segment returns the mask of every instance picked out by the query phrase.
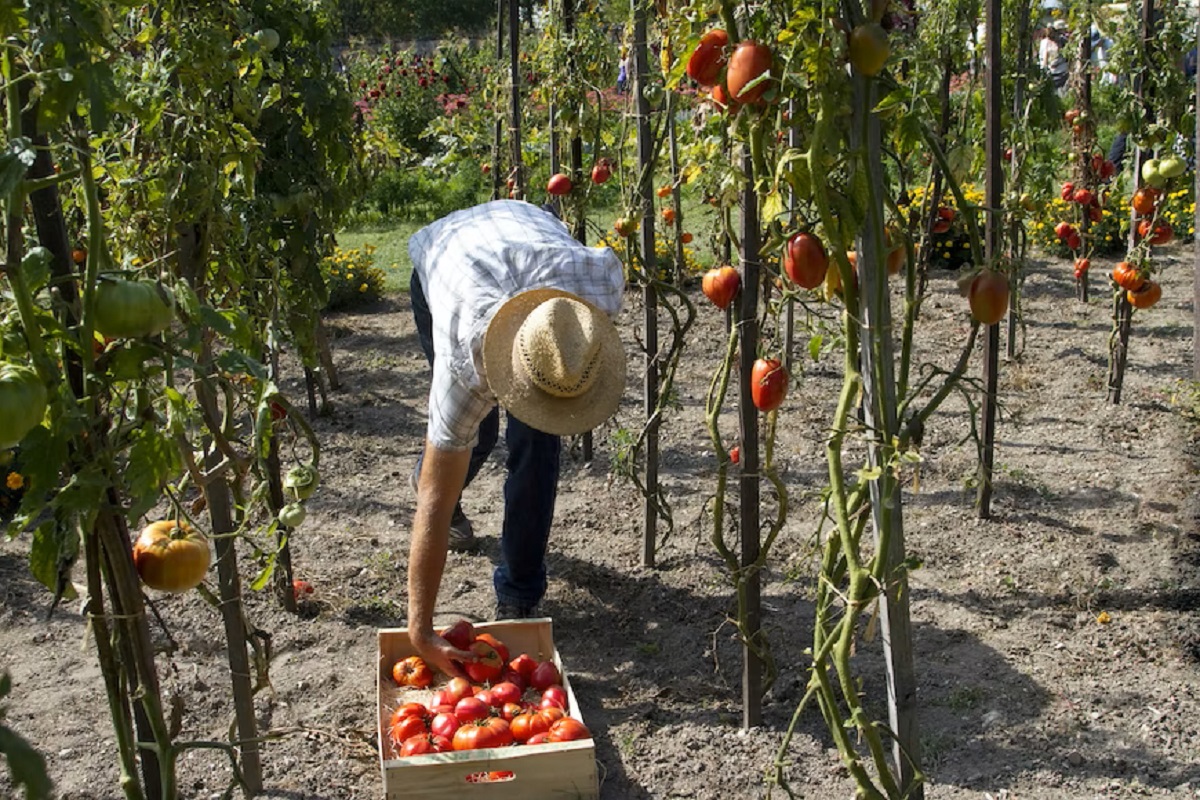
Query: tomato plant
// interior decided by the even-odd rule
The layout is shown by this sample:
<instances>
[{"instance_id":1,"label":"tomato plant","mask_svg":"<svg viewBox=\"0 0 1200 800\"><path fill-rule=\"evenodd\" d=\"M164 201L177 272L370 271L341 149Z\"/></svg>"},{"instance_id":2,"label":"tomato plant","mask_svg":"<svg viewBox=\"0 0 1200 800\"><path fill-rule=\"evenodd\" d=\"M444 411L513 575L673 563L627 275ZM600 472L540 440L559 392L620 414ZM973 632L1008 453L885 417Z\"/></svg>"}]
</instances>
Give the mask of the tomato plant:
<instances>
[{"instance_id":1,"label":"tomato plant","mask_svg":"<svg viewBox=\"0 0 1200 800\"><path fill-rule=\"evenodd\" d=\"M203 579L211 563L211 556L207 538L185 522L178 520L164 520L151 523L142 530L134 546L133 553L134 564L142 581L151 588L174 593L186 592L196 587Z\"/></svg>"}]
</instances>

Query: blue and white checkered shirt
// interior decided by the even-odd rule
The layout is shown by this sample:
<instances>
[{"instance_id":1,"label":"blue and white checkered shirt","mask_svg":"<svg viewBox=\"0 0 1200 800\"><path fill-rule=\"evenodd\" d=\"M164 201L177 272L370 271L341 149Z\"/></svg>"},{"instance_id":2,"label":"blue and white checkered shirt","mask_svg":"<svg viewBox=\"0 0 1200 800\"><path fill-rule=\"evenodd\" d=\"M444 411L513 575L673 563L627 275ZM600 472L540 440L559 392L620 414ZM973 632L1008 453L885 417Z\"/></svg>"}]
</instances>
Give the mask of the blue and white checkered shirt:
<instances>
[{"instance_id":1,"label":"blue and white checkered shirt","mask_svg":"<svg viewBox=\"0 0 1200 800\"><path fill-rule=\"evenodd\" d=\"M522 201L498 200L453 213L416 232L408 241L409 254L431 310L434 365L429 401L428 439L440 449L461 450L474 446L480 424L497 402L487 383L482 354L483 337L495 311L513 295L536 288L555 288L576 294L615 318L620 309L624 287L623 265L611 249L587 247L572 237L563 222L537 206Z\"/></svg>"}]
</instances>

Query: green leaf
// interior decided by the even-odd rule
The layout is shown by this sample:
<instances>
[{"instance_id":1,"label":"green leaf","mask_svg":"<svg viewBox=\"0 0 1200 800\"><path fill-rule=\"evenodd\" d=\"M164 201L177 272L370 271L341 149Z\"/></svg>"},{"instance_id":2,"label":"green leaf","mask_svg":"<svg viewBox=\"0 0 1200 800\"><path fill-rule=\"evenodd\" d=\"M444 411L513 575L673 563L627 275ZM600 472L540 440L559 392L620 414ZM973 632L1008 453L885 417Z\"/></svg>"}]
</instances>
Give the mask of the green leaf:
<instances>
[{"instance_id":1,"label":"green leaf","mask_svg":"<svg viewBox=\"0 0 1200 800\"><path fill-rule=\"evenodd\" d=\"M33 536L29 559L30 569L35 578L57 596L72 600L77 596L74 588L69 579L70 568L78 556L78 540L72 526L59 524L54 520L48 520L36 529Z\"/></svg>"},{"instance_id":2,"label":"green leaf","mask_svg":"<svg viewBox=\"0 0 1200 800\"><path fill-rule=\"evenodd\" d=\"M17 187L34 161L36 154L29 139L24 137L19 137L9 142L4 152L0 156L0 196L9 196Z\"/></svg>"},{"instance_id":3,"label":"green leaf","mask_svg":"<svg viewBox=\"0 0 1200 800\"><path fill-rule=\"evenodd\" d=\"M882 476L882 469L879 467L862 467L856 474L858 481L861 483L877 480Z\"/></svg>"},{"instance_id":4,"label":"green leaf","mask_svg":"<svg viewBox=\"0 0 1200 800\"><path fill-rule=\"evenodd\" d=\"M814 362L819 360L820 351L823 343L823 336L818 334L811 337L808 346L808 351L811 358Z\"/></svg>"},{"instance_id":5,"label":"green leaf","mask_svg":"<svg viewBox=\"0 0 1200 800\"><path fill-rule=\"evenodd\" d=\"M6 726L0 725L0 752L5 756L14 787L24 786L26 800L39 800L50 797L53 785L47 774L45 760L28 742Z\"/></svg>"},{"instance_id":6,"label":"green leaf","mask_svg":"<svg viewBox=\"0 0 1200 800\"><path fill-rule=\"evenodd\" d=\"M150 510L160 498L160 488L180 472L181 466L178 450L173 441L156 428L146 425L131 434L128 461L124 473L130 495L129 518L137 519Z\"/></svg>"}]
</instances>

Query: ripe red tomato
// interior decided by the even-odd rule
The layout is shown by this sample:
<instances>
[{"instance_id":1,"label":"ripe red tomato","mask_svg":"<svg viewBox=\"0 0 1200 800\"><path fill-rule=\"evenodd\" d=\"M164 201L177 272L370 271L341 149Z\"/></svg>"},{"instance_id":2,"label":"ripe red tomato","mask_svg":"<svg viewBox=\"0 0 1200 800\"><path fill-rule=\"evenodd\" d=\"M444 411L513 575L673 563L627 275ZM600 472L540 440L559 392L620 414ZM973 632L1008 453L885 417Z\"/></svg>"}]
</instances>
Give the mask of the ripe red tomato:
<instances>
[{"instance_id":1,"label":"ripe red tomato","mask_svg":"<svg viewBox=\"0 0 1200 800\"><path fill-rule=\"evenodd\" d=\"M530 737L525 743L527 745L536 745L549 743L547 732L541 732Z\"/></svg>"},{"instance_id":2,"label":"ripe red tomato","mask_svg":"<svg viewBox=\"0 0 1200 800\"><path fill-rule=\"evenodd\" d=\"M432 682L433 677L432 671L422 657L414 655L400 660L393 667L392 674L395 681L398 685L419 688L427 688Z\"/></svg>"},{"instance_id":3,"label":"ripe red tomato","mask_svg":"<svg viewBox=\"0 0 1200 800\"><path fill-rule=\"evenodd\" d=\"M459 650L468 650L471 644L476 638L473 626L468 620L463 619L456 622L441 633L441 637Z\"/></svg>"},{"instance_id":4,"label":"ripe red tomato","mask_svg":"<svg viewBox=\"0 0 1200 800\"><path fill-rule=\"evenodd\" d=\"M542 699L540 704L540 708L545 708L553 706L566 710L568 706L568 697L564 688L560 685L552 685L545 688L542 693Z\"/></svg>"},{"instance_id":5,"label":"ripe red tomato","mask_svg":"<svg viewBox=\"0 0 1200 800\"><path fill-rule=\"evenodd\" d=\"M499 678L499 682L505 682L514 684L522 693L528 688L528 680L522 676L510 667L506 668Z\"/></svg>"},{"instance_id":6,"label":"ripe red tomato","mask_svg":"<svg viewBox=\"0 0 1200 800\"><path fill-rule=\"evenodd\" d=\"M514 704L519 703L522 695L522 690L516 685L510 682L499 682L492 686L491 691L494 701L493 705L496 707L502 707L507 704Z\"/></svg>"},{"instance_id":7,"label":"ripe red tomato","mask_svg":"<svg viewBox=\"0 0 1200 800\"><path fill-rule=\"evenodd\" d=\"M1075 228L1069 223L1065 221L1060 221L1055 227L1055 235L1061 240L1065 240L1075 233Z\"/></svg>"},{"instance_id":8,"label":"ripe red tomato","mask_svg":"<svg viewBox=\"0 0 1200 800\"><path fill-rule=\"evenodd\" d=\"M561 673L555 664L551 661L541 661L532 672L530 678L530 684L533 689L543 692L551 687L561 683Z\"/></svg>"},{"instance_id":9,"label":"ripe red tomato","mask_svg":"<svg viewBox=\"0 0 1200 800\"><path fill-rule=\"evenodd\" d=\"M594 184L599 185L606 183L611 178L611 169L606 161L602 161L595 164L591 173L591 179Z\"/></svg>"},{"instance_id":10,"label":"ripe red tomato","mask_svg":"<svg viewBox=\"0 0 1200 800\"><path fill-rule=\"evenodd\" d=\"M572 717L565 717L553 724L548 731L547 740L551 742L562 742L588 739L592 738L590 732L582 722Z\"/></svg>"},{"instance_id":11,"label":"ripe red tomato","mask_svg":"<svg viewBox=\"0 0 1200 800\"><path fill-rule=\"evenodd\" d=\"M768 79L759 80L754 86L747 88L749 84L768 74L772 65L772 52L769 47L748 39L738 45L729 61L726 84L730 96L739 103L748 104L757 102L771 85Z\"/></svg>"},{"instance_id":12,"label":"ripe red tomato","mask_svg":"<svg viewBox=\"0 0 1200 800\"><path fill-rule=\"evenodd\" d=\"M522 653L511 661L509 665L511 669L520 675L528 682L528 679L538 662L527 653Z\"/></svg>"},{"instance_id":13,"label":"ripe red tomato","mask_svg":"<svg viewBox=\"0 0 1200 800\"><path fill-rule=\"evenodd\" d=\"M1073 201L1081 205L1091 205L1094 199L1094 196L1091 190L1084 188L1076 189L1072 197Z\"/></svg>"},{"instance_id":14,"label":"ripe red tomato","mask_svg":"<svg viewBox=\"0 0 1200 800\"><path fill-rule=\"evenodd\" d=\"M890 47L886 31L877 23L865 23L857 26L851 31L848 42L848 53L849 61L856 71L868 77L876 76L883 68L890 54Z\"/></svg>"},{"instance_id":15,"label":"ripe red tomato","mask_svg":"<svg viewBox=\"0 0 1200 800\"><path fill-rule=\"evenodd\" d=\"M491 164L486 162L482 164L481 169L482 173L486 175L491 173Z\"/></svg>"},{"instance_id":16,"label":"ripe red tomato","mask_svg":"<svg viewBox=\"0 0 1200 800\"><path fill-rule=\"evenodd\" d=\"M1145 274L1128 262L1124 261L1117 263L1112 272L1112 279L1118 286L1130 292L1137 292L1143 287L1146 281Z\"/></svg>"},{"instance_id":17,"label":"ripe red tomato","mask_svg":"<svg viewBox=\"0 0 1200 800\"><path fill-rule=\"evenodd\" d=\"M784 252L783 267L789 278L800 287L806 289L815 289L823 283L829 266L827 253L820 238L810 232L799 232L789 238Z\"/></svg>"},{"instance_id":18,"label":"ripe red tomato","mask_svg":"<svg viewBox=\"0 0 1200 800\"><path fill-rule=\"evenodd\" d=\"M409 738L429 733L429 727L425 717L417 716L403 716L393 722L389 728L388 735L391 742L398 747Z\"/></svg>"},{"instance_id":19,"label":"ripe red tomato","mask_svg":"<svg viewBox=\"0 0 1200 800\"><path fill-rule=\"evenodd\" d=\"M937 217L934 222L932 228L933 233L938 234L944 234L950 230L956 215L953 209L944 206L937 209Z\"/></svg>"},{"instance_id":20,"label":"ripe red tomato","mask_svg":"<svg viewBox=\"0 0 1200 800\"><path fill-rule=\"evenodd\" d=\"M1075 185L1071 182L1065 182L1062 186L1060 194L1062 200L1071 201L1075 191Z\"/></svg>"},{"instance_id":21,"label":"ripe red tomato","mask_svg":"<svg viewBox=\"0 0 1200 800\"><path fill-rule=\"evenodd\" d=\"M1086 273L1090 268L1090 261L1087 257L1076 259L1074 266L1076 273Z\"/></svg>"},{"instance_id":22,"label":"ripe red tomato","mask_svg":"<svg viewBox=\"0 0 1200 800\"><path fill-rule=\"evenodd\" d=\"M461 723L457 717L452 713L439 713L432 718L429 728L431 733L448 738L452 738L456 730L460 727Z\"/></svg>"},{"instance_id":23,"label":"ripe red tomato","mask_svg":"<svg viewBox=\"0 0 1200 800\"><path fill-rule=\"evenodd\" d=\"M524 707L518 703L505 703L500 709L500 716L511 723L512 720L518 715L524 712Z\"/></svg>"},{"instance_id":24,"label":"ripe red tomato","mask_svg":"<svg viewBox=\"0 0 1200 800\"><path fill-rule=\"evenodd\" d=\"M562 196L568 194L572 189L572 183L569 177L562 173L555 173L549 180L547 186L547 192L552 195L557 196Z\"/></svg>"},{"instance_id":25,"label":"ripe red tomato","mask_svg":"<svg viewBox=\"0 0 1200 800\"><path fill-rule=\"evenodd\" d=\"M968 300L972 316L982 324L989 325L998 323L1007 314L1009 299L1008 278L1001 273L985 269L971 282L968 294Z\"/></svg>"},{"instance_id":26,"label":"ripe red tomato","mask_svg":"<svg viewBox=\"0 0 1200 800\"><path fill-rule=\"evenodd\" d=\"M740 445L735 445L729 449L729 457L730 461L734 464L738 464L740 461Z\"/></svg>"},{"instance_id":27,"label":"ripe red tomato","mask_svg":"<svg viewBox=\"0 0 1200 800\"><path fill-rule=\"evenodd\" d=\"M681 242L684 244L688 244L692 242L694 237L692 233L688 232L681 233Z\"/></svg>"},{"instance_id":28,"label":"ripe red tomato","mask_svg":"<svg viewBox=\"0 0 1200 800\"><path fill-rule=\"evenodd\" d=\"M676 213L674 208L669 207L662 209L662 216L665 222L669 224L674 222L676 218Z\"/></svg>"},{"instance_id":29,"label":"ripe red tomato","mask_svg":"<svg viewBox=\"0 0 1200 800\"><path fill-rule=\"evenodd\" d=\"M1076 232L1072 232L1066 239L1066 246L1072 250L1079 250L1081 246L1082 242L1080 235Z\"/></svg>"},{"instance_id":30,"label":"ripe red tomato","mask_svg":"<svg viewBox=\"0 0 1200 800\"><path fill-rule=\"evenodd\" d=\"M490 717L470 722L461 726L455 733L453 740L453 747L454 751L484 749L507 746L513 743L514 739L508 722L498 717Z\"/></svg>"},{"instance_id":31,"label":"ripe red tomato","mask_svg":"<svg viewBox=\"0 0 1200 800\"><path fill-rule=\"evenodd\" d=\"M81 265L85 263L87 258L87 251L83 248L76 248L72 250L71 256L74 264Z\"/></svg>"},{"instance_id":32,"label":"ripe red tomato","mask_svg":"<svg viewBox=\"0 0 1200 800\"><path fill-rule=\"evenodd\" d=\"M1164 222L1157 222L1151 230L1150 221L1143 219L1138 224L1137 233L1139 238L1146 238L1152 246L1159 246L1170 242L1173 238L1173 230L1171 226Z\"/></svg>"},{"instance_id":33,"label":"ripe red tomato","mask_svg":"<svg viewBox=\"0 0 1200 800\"><path fill-rule=\"evenodd\" d=\"M178 593L189 591L201 583L211 563L211 556L208 542L205 536L182 520L162 520L147 525L141 532L133 548L133 559L135 567L143 583L152 588L167 592Z\"/></svg>"},{"instance_id":34,"label":"ripe red tomato","mask_svg":"<svg viewBox=\"0 0 1200 800\"><path fill-rule=\"evenodd\" d=\"M475 696L463 698L456 703L454 714L460 723L464 723L488 717L491 712L491 708L485 700Z\"/></svg>"},{"instance_id":35,"label":"ripe red tomato","mask_svg":"<svg viewBox=\"0 0 1200 800\"><path fill-rule=\"evenodd\" d=\"M469 648L476 656L475 660L464 662L462 666L472 682L479 683L487 683L493 681L503 672L505 663L496 648L482 639L476 639Z\"/></svg>"},{"instance_id":36,"label":"ripe red tomato","mask_svg":"<svg viewBox=\"0 0 1200 800\"><path fill-rule=\"evenodd\" d=\"M428 718L430 715L428 708L420 703L414 702L402 704L393 711L389 725L394 724L405 717L414 716L420 718Z\"/></svg>"},{"instance_id":37,"label":"ripe red tomato","mask_svg":"<svg viewBox=\"0 0 1200 800\"><path fill-rule=\"evenodd\" d=\"M728 90L721 84L717 84L712 87L711 92L711 98L718 107L723 110L732 108L735 112L739 105L737 101L732 98ZM716 204L714 199L714 205Z\"/></svg>"},{"instance_id":38,"label":"ripe red tomato","mask_svg":"<svg viewBox=\"0 0 1200 800\"><path fill-rule=\"evenodd\" d=\"M538 734L547 732L553 724L565 716L565 712L561 708L555 707L522 713L515 716L511 723L511 731L515 740L519 742L525 742Z\"/></svg>"},{"instance_id":39,"label":"ripe red tomato","mask_svg":"<svg viewBox=\"0 0 1200 800\"><path fill-rule=\"evenodd\" d=\"M726 265L707 271L702 280L702 289L704 294L719 308L723 310L727 308L737 293L740 286L740 275L734 267Z\"/></svg>"},{"instance_id":40,"label":"ripe red tomato","mask_svg":"<svg viewBox=\"0 0 1200 800\"><path fill-rule=\"evenodd\" d=\"M301 579L295 579L293 582L293 592L294 598L298 601L305 595L309 595L314 593L314 589L310 583Z\"/></svg>"},{"instance_id":41,"label":"ripe red tomato","mask_svg":"<svg viewBox=\"0 0 1200 800\"><path fill-rule=\"evenodd\" d=\"M400 748L399 757L406 757L451 751L453 749L451 740L443 736L426 733L426 734L415 735L404 740Z\"/></svg>"},{"instance_id":42,"label":"ripe red tomato","mask_svg":"<svg viewBox=\"0 0 1200 800\"><path fill-rule=\"evenodd\" d=\"M729 43L728 34L722 29L713 29L704 34L695 50L691 54L685 69L686 74L702 86L713 86L726 63L724 52Z\"/></svg>"},{"instance_id":43,"label":"ripe red tomato","mask_svg":"<svg viewBox=\"0 0 1200 800\"><path fill-rule=\"evenodd\" d=\"M501 657L502 660L506 665L509 660L510 655L509 648L503 642L493 635L486 632L476 634L476 640L485 642L493 647Z\"/></svg>"},{"instance_id":44,"label":"ripe red tomato","mask_svg":"<svg viewBox=\"0 0 1200 800\"><path fill-rule=\"evenodd\" d=\"M1146 216L1153 215L1160 195L1158 191L1150 187L1141 187L1134 194L1131 201L1131 206L1139 215Z\"/></svg>"},{"instance_id":45,"label":"ripe red tomato","mask_svg":"<svg viewBox=\"0 0 1200 800\"><path fill-rule=\"evenodd\" d=\"M758 358L753 365L750 378L751 400L760 411L768 412L778 408L784 400L788 386L788 375L786 370L778 359L770 358Z\"/></svg>"}]
</instances>

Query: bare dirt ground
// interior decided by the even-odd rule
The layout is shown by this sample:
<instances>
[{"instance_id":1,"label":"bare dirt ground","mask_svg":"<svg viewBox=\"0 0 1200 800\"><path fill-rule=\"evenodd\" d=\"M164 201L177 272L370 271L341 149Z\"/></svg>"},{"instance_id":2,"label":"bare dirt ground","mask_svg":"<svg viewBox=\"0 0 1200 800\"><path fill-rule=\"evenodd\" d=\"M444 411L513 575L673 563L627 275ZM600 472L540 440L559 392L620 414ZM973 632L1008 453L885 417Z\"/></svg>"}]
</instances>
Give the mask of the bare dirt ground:
<instances>
[{"instance_id":1,"label":"bare dirt ground","mask_svg":"<svg viewBox=\"0 0 1200 800\"><path fill-rule=\"evenodd\" d=\"M913 578L914 633L928 796L939 800L1200 797L1200 539L1196 519L1194 427L1172 400L1190 373L1192 322L1190 251L1167 250L1164 302L1135 319L1123 404L1107 405L1104 391L1110 311L1105 264L1097 264L1090 304L1077 303L1066 262L1037 262L1026 286L1026 328L1019 358L1004 362L993 519L980 522L974 511L975 453L965 404L955 399L927 428L918 490L905 492L908 548L924 562ZM767 627L781 671L758 729L740 731L741 654L729 622L732 590L710 543L704 505L715 488L715 462L701 418L709 377L725 344L721 316L695 291L701 315L678 379L682 411L669 416L662 434L662 470L673 504L676 529L660 546L657 570L641 567L642 500L628 484L608 480L612 430L640 426L640 359L632 364L629 393L614 426L596 432L596 461L567 460L550 552L551 585L544 605L595 743L604 799L766 797L765 779L807 677L804 651L811 639L812 541L826 468L820 449L840 382L838 357L807 360L781 412L777 455L793 504L763 585ZM288 732L263 749L268 798L381 798L375 735L375 629L405 624L406 553L414 501L407 480L422 437L426 375L404 295L369 311L330 318L342 389L331 395L332 412L313 421L322 440L324 482L294 543L296 574L316 587L299 618L285 614L266 593L248 599L248 618L273 636L272 686L257 697L262 728ZM27 539L0 543L0 663L15 679L6 721L44 752L61 798L120 798L114 740L96 659L77 603L45 620L49 597L27 576ZM232 715L223 631L216 610L190 596L153 598L179 649L160 661L165 692L182 698L184 739L225 738ZM480 552L450 556L440 602L441 618L490 619L502 468L495 458L463 500L484 539ZM797 796L825 800L854 794L816 710L810 710L786 756L786 777ZM921 323L918 360L950 365L968 330L965 302L955 294L953 273L935 273ZM229 783L229 765L211 752L191 751L182 759L182 797L217 798ZM881 713L882 667L877 638L858 647L863 688ZM639 296L629 294L624 329L632 354L641 313ZM731 407L723 427L732 438L738 426ZM303 396L295 374L286 389ZM0 775L0 794L15 794Z\"/></svg>"}]
</instances>

